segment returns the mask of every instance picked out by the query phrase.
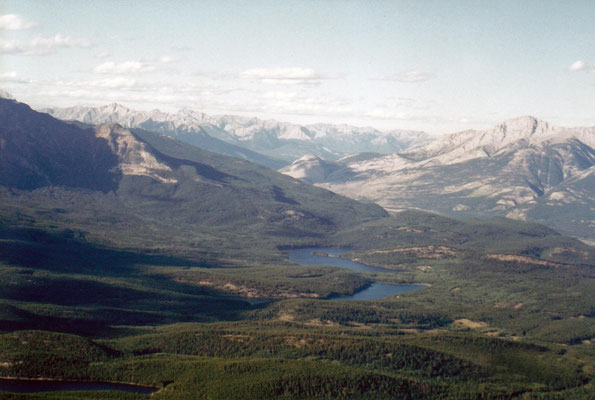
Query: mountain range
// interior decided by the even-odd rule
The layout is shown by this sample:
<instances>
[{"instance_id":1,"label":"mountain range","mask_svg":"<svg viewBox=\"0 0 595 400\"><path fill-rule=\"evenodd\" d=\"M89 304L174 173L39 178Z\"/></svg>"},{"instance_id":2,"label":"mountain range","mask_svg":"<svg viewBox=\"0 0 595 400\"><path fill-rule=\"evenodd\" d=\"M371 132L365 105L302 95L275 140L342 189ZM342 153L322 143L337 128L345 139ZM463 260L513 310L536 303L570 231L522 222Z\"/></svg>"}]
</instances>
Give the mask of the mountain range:
<instances>
[{"instance_id":1,"label":"mountain range","mask_svg":"<svg viewBox=\"0 0 595 400\"><path fill-rule=\"evenodd\" d=\"M593 375L593 284L595 257L592 247L541 225L501 218L459 220L413 209L391 215L378 205L361 203L253 163L201 149L162 134L112 123L95 125L58 120L14 100L0 99L0 361L3 390L18 378L48 382L127 382L155 389L155 398L173 399L384 398L515 398L522 394L542 398L591 398ZM483 134L470 133L393 156L363 153L326 161L316 155L304 156L293 167L312 180L344 179L365 189L366 179L374 177L370 165L385 165L386 177L403 172L402 162L415 174L422 169L456 185L469 181L471 170L492 190L495 159L506 174L520 163L535 174L528 190L546 190L555 184L589 193L590 130L569 132L564 139L555 128L525 117ZM318 257L323 265L296 265L286 255L297 247L305 255ZM377 267L370 273L328 262L326 258ZM80 388L71 398L105 398L105 393ZM375 289L383 298L349 301L345 299ZM415 290L390 296L383 290L415 283ZM69 395L59 392L38 395L44 398L64 398ZM542 158L518 158L523 154L535 154L538 148ZM342 248L350 250L337 259L333 253ZM115 392L115 397L139 397Z\"/></svg>"},{"instance_id":2,"label":"mountain range","mask_svg":"<svg viewBox=\"0 0 595 400\"><path fill-rule=\"evenodd\" d=\"M335 160L349 154L367 152L374 152L388 154L427 142L431 136L423 132L403 130L396 130L384 133L370 127L363 128L346 125L317 124L311 125L297 125L278 121L227 115L219 116L211 116L189 109L183 109L175 113L168 113L155 110L148 112L135 111L119 104L114 103L100 107L49 108L41 110L59 119L77 121L94 125L105 123L116 123L129 128L139 128L165 134L207 150L242 158L276 169L288 164L305 155L316 155L329 160Z\"/></svg>"},{"instance_id":3,"label":"mountain range","mask_svg":"<svg viewBox=\"0 0 595 400\"><path fill-rule=\"evenodd\" d=\"M211 116L187 108L175 113L136 111L115 103L102 107L51 108L43 111L58 118L93 125L106 123L163 134L207 150L247 160L358 200L377 203L391 211L415 208L455 216L475 217L502 216L545 224L564 233L590 241L595 241L593 219L595 180L593 175L595 127L568 128L556 126L529 116L512 119L487 130L469 130L434 138L422 132L398 131L383 133L372 128L319 124L301 126L276 121L234 116Z\"/></svg>"},{"instance_id":4,"label":"mountain range","mask_svg":"<svg viewBox=\"0 0 595 400\"><path fill-rule=\"evenodd\" d=\"M160 239L169 232L185 239L190 247L218 249L234 243L234 238L247 237L259 241L259 246L275 245L282 237L311 238L372 219L385 217L388 213L379 206L361 203L313 186L247 161L206 151L168 137L139 129L128 129L116 124L104 124L88 128L58 120L47 114L37 112L14 100L0 99L0 119L4 122L0 134L0 184L4 186L1 196L3 218L18 223L19 215L29 215L34 220L55 219L70 227L78 227L88 235L95 235L97 240L135 245L130 240L145 241L161 247L176 246L175 240L163 244Z\"/></svg>"},{"instance_id":5,"label":"mountain range","mask_svg":"<svg viewBox=\"0 0 595 400\"><path fill-rule=\"evenodd\" d=\"M595 239L594 234L593 216L595 192L595 127L572 128L558 127L529 116L509 120L484 131L469 130L440 137L422 146L395 154L334 162L311 157L300 159L280 171L289 175L360 200L373 201L390 210L417 208L455 216L484 216L497 215L543 223L565 233L591 240Z\"/></svg>"}]
</instances>

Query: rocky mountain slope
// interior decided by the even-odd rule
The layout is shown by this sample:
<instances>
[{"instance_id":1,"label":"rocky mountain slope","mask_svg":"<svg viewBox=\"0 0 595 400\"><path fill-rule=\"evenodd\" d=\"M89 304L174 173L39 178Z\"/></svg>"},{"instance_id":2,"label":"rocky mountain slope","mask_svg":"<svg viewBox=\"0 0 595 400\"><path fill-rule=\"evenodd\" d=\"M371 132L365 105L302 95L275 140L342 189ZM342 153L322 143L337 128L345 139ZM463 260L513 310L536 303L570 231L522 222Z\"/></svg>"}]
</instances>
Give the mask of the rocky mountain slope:
<instances>
[{"instance_id":1,"label":"rocky mountain slope","mask_svg":"<svg viewBox=\"0 0 595 400\"><path fill-rule=\"evenodd\" d=\"M241 146L218 139L210 135L206 130L211 130L206 115L188 110L182 110L176 114L165 113L158 110L147 112L141 112L130 109L118 104L115 103L97 108L85 107L76 107L65 109L46 109L42 111L63 120L78 121L91 125L108 124L118 124L124 127L133 128L140 128L170 135L205 150L244 159L274 169L282 167L285 163L277 159L252 151Z\"/></svg>"},{"instance_id":2,"label":"rocky mountain slope","mask_svg":"<svg viewBox=\"0 0 595 400\"><path fill-rule=\"evenodd\" d=\"M74 120L90 124L117 123L125 127L134 127L167 134L205 149L229 155L242 157L269 167L280 168L279 163L287 164L305 155L313 155L330 160L335 160L348 154L367 152L375 152L387 154L403 150L427 142L430 137L423 132L398 130L385 133L369 127L364 128L342 125L317 124L304 126L269 120L236 116L210 116L200 112L188 109L183 109L176 113L167 113L156 110L149 112L139 112L117 104L94 108L88 107L54 108L42 110L61 120ZM245 149L243 154L238 148ZM261 155L260 160L254 153Z\"/></svg>"},{"instance_id":3,"label":"rocky mountain slope","mask_svg":"<svg viewBox=\"0 0 595 400\"><path fill-rule=\"evenodd\" d=\"M120 175L116 171L117 157L109 147L105 140L100 139L90 130L85 130L33 111L25 105L6 98L0 98L0 114L2 122L0 130L0 184L20 189L30 190L45 186L67 186L104 191L115 190Z\"/></svg>"},{"instance_id":4,"label":"rocky mountain slope","mask_svg":"<svg viewBox=\"0 0 595 400\"><path fill-rule=\"evenodd\" d=\"M87 129L57 120L46 114L33 111L26 104L0 98L0 118L3 122L0 132L0 174L2 214L5 220L19 219L33 210L32 220L47 219L64 222L69 228L79 226L89 234L100 235L102 239L124 243L131 240L150 240L155 231L161 238L173 231L199 248L216 248L233 242L234 238L244 235L260 242L261 246L272 245L288 237L309 238L360 222L387 216L383 209L375 205L363 204L293 179L269 169L246 161L205 151L165 136L138 129L130 130L114 124L106 124ZM159 242L158 246L172 246L176 244Z\"/></svg>"},{"instance_id":5,"label":"rocky mountain slope","mask_svg":"<svg viewBox=\"0 0 595 400\"><path fill-rule=\"evenodd\" d=\"M594 236L593 214L595 193L595 150L595 128L571 128L557 127L531 117L522 117L508 121L485 131L465 131L442 137L412 150L365 160L351 162L327 175L299 173L295 171L310 171L309 166L297 163L284 169L285 173L361 200L375 201L387 208L395 210L413 207L453 215L480 216L499 215L545 223L563 232L592 240Z\"/></svg>"}]
</instances>

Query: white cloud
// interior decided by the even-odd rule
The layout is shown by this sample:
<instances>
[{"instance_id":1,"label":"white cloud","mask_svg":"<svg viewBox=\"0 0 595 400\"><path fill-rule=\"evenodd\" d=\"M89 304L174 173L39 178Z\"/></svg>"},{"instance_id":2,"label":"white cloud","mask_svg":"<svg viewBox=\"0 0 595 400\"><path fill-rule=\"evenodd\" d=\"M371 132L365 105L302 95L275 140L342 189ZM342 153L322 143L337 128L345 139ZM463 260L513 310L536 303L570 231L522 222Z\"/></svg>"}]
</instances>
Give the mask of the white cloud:
<instances>
[{"instance_id":1,"label":"white cloud","mask_svg":"<svg viewBox=\"0 0 595 400\"><path fill-rule=\"evenodd\" d=\"M367 111L363 113L364 117L372 119L390 120L394 119L399 120L403 120L408 118L408 114L402 111L390 110L383 108L375 108Z\"/></svg>"},{"instance_id":2,"label":"white cloud","mask_svg":"<svg viewBox=\"0 0 595 400\"><path fill-rule=\"evenodd\" d=\"M112 54L108 51L101 51L95 55L95 57L101 59L109 57Z\"/></svg>"},{"instance_id":3,"label":"white cloud","mask_svg":"<svg viewBox=\"0 0 595 400\"><path fill-rule=\"evenodd\" d=\"M425 123L432 124L437 124L441 125L461 123L457 118L448 118L428 112L413 112L393 110L389 110L381 108L376 108L365 111L362 115L362 117L373 121L396 121L407 122L410 127L406 129L428 129L422 127ZM453 128L448 128L446 132L450 131Z\"/></svg>"},{"instance_id":4,"label":"white cloud","mask_svg":"<svg viewBox=\"0 0 595 400\"><path fill-rule=\"evenodd\" d=\"M135 79L117 76L103 79L89 80L54 80L37 82L39 87L52 88L64 88L66 92L70 92L74 89L80 92L84 91L95 92L96 95L101 96L101 89L123 89L136 90L144 88Z\"/></svg>"},{"instance_id":5,"label":"white cloud","mask_svg":"<svg viewBox=\"0 0 595 400\"><path fill-rule=\"evenodd\" d=\"M385 120L407 120L417 115L426 115L431 109L432 100L425 100L408 97L394 96L388 96L379 99L372 105L363 106L360 112L363 117L368 119Z\"/></svg>"},{"instance_id":6,"label":"white cloud","mask_svg":"<svg viewBox=\"0 0 595 400\"><path fill-rule=\"evenodd\" d=\"M114 78L108 78L99 80L89 81L88 84L89 86L105 88L131 88L137 86L136 80L122 77L116 77Z\"/></svg>"},{"instance_id":7,"label":"white cloud","mask_svg":"<svg viewBox=\"0 0 595 400\"><path fill-rule=\"evenodd\" d=\"M69 36L65 36L59 33L53 36L47 37L39 36L27 42L22 42L14 40L8 41L4 41L0 40L0 53L20 55L33 55L37 56L53 54L60 49L79 47L80 48L90 47L90 43L88 40L80 38L73 38Z\"/></svg>"},{"instance_id":8,"label":"white cloud","mask_svg":"<svg viewBox=\"0 0 595 400\"><path fill-rule=\"evenodd\" d=\"M377 80L394 81L406 83L414 83L423 82L436 78L435 74L418 70L408 70L396 74L383 77Z\"/></svg>"},{"instance_id":9,"label":"white cloud","mask_svg":"<svg viewBox=\"0 0 595 400\"><path fill-rule=\"evenodd\" d=\"M146 72L153 71L155 67L145 63L138 61L126 61L119 64L110 61L99 65L94 68L92 72L103 74L126 74Z\"/></svg>"},{"instance_id":10,"label":"white cloud","mask_svg":"<svg viewBox=\"0 0 595 400\"><path fill-rule=\"evenodd\" d=\"M215 81L219 81L230 82L238 79L238 74L236 73L225 71L211 71L204 70L200 71L195 71L192 75L203 79Z\"/></svg>"},{"instance_id":11,"label":"white cloud","mask_svg":"<svg viewBox=\"0 0 595 400\"><path fill-rule=\"evenodd\" d=\"M263 68L248 69L240 74L244 77L251 79L301 79L319 79L319 75L313 69L307 68L275 68L271 69Z\"/></svg>"},{"instance_id":12,"label":"white cloud","mask_svg":"<svg viewBox=\"0 0 595 400\"><path fill-rule=\"evenodd\" d=\"M328 78L323 76L314 70L310 68L290 67L292 68L256 68L247 70L240 73L240 77L244 79L254 80L258 80L264 83L283 84L289 84L316 85L320 84L320 81Z\"/></svg>"},{"instance_id":13,"label":"white cloud","mask_svg":"<svg viewBox=\"0 0 595 400\"><path fill-rule=\"evenodd\" d=\"M197 102L202 95L199 89L191 92L182 92L179 87L162 84L152 84L145 82L139 82L134 79L119 76L96 80L89 80L47 81L37 86L34 95L42 99L41 103L50 104L57 106L71 106L73 99L80 103L101 105L112 102L124 103L132 107L139 104L149 105L153 108L159 105L161 107L174 106L178 108Z\"/></svg>"},{"instance_id":14,"label":"white cloud","mask_svg":"<svg viewBox=\"0 0 595 400\"><path fill-rule=\"evenodd\" d=\"M0 75L0 79L13 79L17 77L17 73L15 71L11 71L9 72L1 73Z\"/></svg>"},{"instance_id":15,"label":"white cloud","mask_svg":"<svg viewBox=\"0 0 595 400\"><path fill-rule=\"evenodd\" d=\"M349 116L353 115L354 111L352 103L346 100L323 94L316 96L309 95L305 92L276 90L278 91L254 91L251 95L246 97L230 96L214 96L211 98L202 98L205 108L209 108L227 113L254 113L272 115L292 115L325 117L334 116Z\"/></svg>"},{"instance_id":16,"label":"white cloud","mask_svg":"<svg viewBox=\"0 0 595 400\"><path fill-rule=\"evenodd\" d=\"M174 51L175 52L186 52L194 50L193 47L188 46L184 46L172 45L171 47L170 45L170 50Z\"/></svg>"},{"instance_id":17,"label":"white cloud","mask_svg":"<svg viewBox=\"0 0 595 400\"><path fill-rule=\"evenodd\" d=\"M24 84L31 83L31 80L29 80L19 77L18 73L15 71L6 71L8 72L0 73L0 81L4 82L5 83L22 83Z\"/></svg>"},{"instance_id":18,"label":"white cloud","mask_svg":"<svg viewBox=\"0 0 595 400\"><path fill-rule=\"evenodd\" d=\"M0 15L0 30L25 30L37 26L36 22L24 20L23 18L18 15L14 14L7 14L3 15Z\"/></svg>"},{"instance_id":19,"label":"white cloud","mask_svg":"<svg viewBox=\"0 0 595 400\"><path fill-rule=\"evenodd\" d=\"M168 55L164 55L159 58L159 62L166 64L172 63L178 61L178 58L173 56Z\"/></svg>"},{"instance_id":20,"label":"white cloud","mask_svg":"<svg viewBox=\"0 0 595 400\"><path fill-rule=\"evenodd\" d=\"M568 70L573 72L578 71L590 71L595 72L595 66L586 64L583 60L578 60L572 64L568 67Z\"/></svg>"},{"instance_id":21,"label":"white cloud","mask_svg":"<svg viewBox=\"0 0 595 400\"><path fill-rule=\"evenodd\" d=\"M583 70L586 66L586 65L583 61L579 60L569 66L568 69L571 71L578 71Z\"/></svg>"}]
</instances>

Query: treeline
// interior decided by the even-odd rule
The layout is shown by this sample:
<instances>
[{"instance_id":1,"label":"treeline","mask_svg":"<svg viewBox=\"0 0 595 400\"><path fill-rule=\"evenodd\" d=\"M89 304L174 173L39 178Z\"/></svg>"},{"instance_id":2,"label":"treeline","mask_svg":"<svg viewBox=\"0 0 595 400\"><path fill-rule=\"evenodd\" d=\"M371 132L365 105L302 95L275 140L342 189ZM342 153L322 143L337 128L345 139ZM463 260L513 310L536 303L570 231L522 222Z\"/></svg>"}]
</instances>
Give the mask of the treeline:
<instances>
[{"instance_id":1,"label":"treeline","mask_svg":"<svg viewBox=\"0 0 595 400\"><path fill-rule=\"evenodd\" d=\"M8 334L0 335L0 359L2 363L0 374L4 376L29 377L29 378L44 377L67 379L87 379L87 367L93 362L109 361L121 357L121 352L79 336L41 331L18 331Z\"/></svg>"},{"instance_id":2,"label":"treeline","mask_svg":"<svg viewBox=\"0 0 595 400\"><path fill-rule=\"evenodd\" d=\"M182 399L212 398L217 399L357 399L490 398L507 399L530 391L535 398L544 393L569 390L581 392L577 389L590 382L578 363L570 363L545 347L462 334L445 337L421 336L361 336L321 329L317 332L277 325L230 326L226 330L221 323L214 327L176 325L157 329L154 333L120 338L101 344L78 336L32 331L0 335L0 375L64 379L132 382L164 388L153 398Z\"/></svg>"},{"instance_id":3,"label":"treeline","mask_svg":"<svg viewBox=\"0 0 595 400\"><path fill-rule=\"evenodd\" d=\"M327 321L347 326L352 323L369 324L388 324L398 327L429 329L444 327L454 321L445 313L434 311L425 311L422 307L412 310L403 309L403 306L396 302L386 301L347 302L341 301L316 301L304 299L298 299L269 305L269 306L252 314L253 318L262 321L275 319L281 314L290 310L291 314L296 322L306 322L314 320Z\"/></svg>"}]
</instances>

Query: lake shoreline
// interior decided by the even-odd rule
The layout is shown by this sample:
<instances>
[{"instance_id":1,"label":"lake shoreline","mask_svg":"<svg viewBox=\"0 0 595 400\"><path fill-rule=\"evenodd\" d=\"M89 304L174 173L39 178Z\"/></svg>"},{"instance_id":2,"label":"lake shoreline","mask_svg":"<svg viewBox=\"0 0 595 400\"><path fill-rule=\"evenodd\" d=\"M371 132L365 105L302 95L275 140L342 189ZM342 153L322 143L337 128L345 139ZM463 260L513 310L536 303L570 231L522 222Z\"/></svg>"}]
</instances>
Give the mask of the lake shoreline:
<instances>
[{"instance_id":1,"label":"lake shoreline","mask_svg":"<svg viewBox=\"0 0 595 400\"><path fill-rule=\"evenodd\" d=\"M397 272L397 271L379 267L370 266L343 256L344 254L353 250L349 249L330 247L298 247L300 248L283 249L284 253L290 262L303 266L328 267L341 268L357 272L372 273L372 274ZM403 283L399 284L387 283L372 279L370 281L349 295L338 295L332 294L323 300L339 301L343 300L347 301L356 300L378 300L403 293L427 288L432 285L421 283Z\"/></svg>"},{"instance_id":2,"label":"lake shoreline","mask_svg":"<svg viewBox=\"0 0 595 400\"><path fill-rule=\"evenodd\" d=\"M144 385L132 382L125 382L101 380L83 380L65 379L42 377L37 377L33 378L29 377L4 376L0 376L0 383L11 383L11 381L16 384L20 383L33 382L44 383L92 385L114 385L114 388L108 389L80 389L80 391L99 391L103 390L110 391L118 391L116 390L126 391L125 388L135 388L142 389L144 392L133 392L139 394L149 394L156 393L164 387L160 387ZM6 390L10 393L31 393L48 392L71 391L76 391L69 389L63 390L57 389L55 390L48 390L25 392L13 392ZM0 392L5 391L0 388ZM117 388L116 386L121 386L121 388Z\"/></svg>"}]
</instances>

